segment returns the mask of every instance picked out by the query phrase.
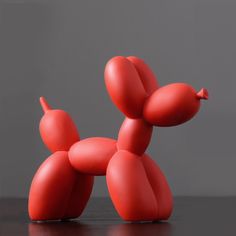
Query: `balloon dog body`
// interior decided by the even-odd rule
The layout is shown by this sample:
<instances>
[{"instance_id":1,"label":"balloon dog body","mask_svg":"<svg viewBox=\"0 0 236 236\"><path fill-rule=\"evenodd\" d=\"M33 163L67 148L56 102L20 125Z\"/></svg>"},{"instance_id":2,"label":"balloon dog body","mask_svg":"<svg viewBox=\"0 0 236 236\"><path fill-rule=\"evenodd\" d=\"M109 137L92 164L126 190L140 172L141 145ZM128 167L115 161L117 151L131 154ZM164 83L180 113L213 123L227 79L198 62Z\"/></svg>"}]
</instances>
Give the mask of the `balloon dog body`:
<instances>
[{"instance_id":1,"label":"balloon dog body","mask_svg":"<svg viewBox=\"0 0 236 236\"><path fill-rule=\"evenodd\" d=\"M173 207L172 194L165 177L157 165L145 152L149 144L154 126L175 126L190 120L198 111L200 107L200 99L208 99L207 89L202 89L197 93L191 86L181 83L171 84L160 88L156 79L150 68L140 59L136 57L123 57L119 56L111 59L107 64L105 70L105 84L112 101L126 117L120 129L117 140L106 138L96 137L79 140L79 135L73 122L67 113L61 110L52 110L43 97L40 102L45 112L40 124L40 134L45 144L53 153L39 168L32 182L29 197L29 215L32 220L51 220L75 218L81 214L90 196L93 184L93 176L100 175L106 175L108 189L113 203L121 218L128 221L140 221L167 220L171 214Z\"/></svg>"}]
</instances>

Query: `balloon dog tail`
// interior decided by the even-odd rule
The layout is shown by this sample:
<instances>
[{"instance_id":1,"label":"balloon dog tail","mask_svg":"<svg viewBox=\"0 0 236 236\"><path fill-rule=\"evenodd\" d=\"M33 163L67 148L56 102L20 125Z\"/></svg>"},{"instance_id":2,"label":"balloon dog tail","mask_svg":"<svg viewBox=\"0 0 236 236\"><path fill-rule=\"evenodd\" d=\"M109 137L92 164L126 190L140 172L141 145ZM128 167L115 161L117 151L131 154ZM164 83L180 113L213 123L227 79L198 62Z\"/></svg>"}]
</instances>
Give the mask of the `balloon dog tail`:
<instances>
[{"instance_id":1,"label":"balloon dog tail","mask_svg":"<svg viewBox=\"0 0 236 236\"><path fill-rule=\"evenodd\" d=\"M44 112L44 114L42 118L41 119L39 126L40 134L43 141L47 148L53 153L57 151L68 151L72 145L76 142L80 140L79 134L76 126L69 114L63 110L56 109L52 109L44 97L40 97L40 103Z\"/></svg>"}]
</instances>

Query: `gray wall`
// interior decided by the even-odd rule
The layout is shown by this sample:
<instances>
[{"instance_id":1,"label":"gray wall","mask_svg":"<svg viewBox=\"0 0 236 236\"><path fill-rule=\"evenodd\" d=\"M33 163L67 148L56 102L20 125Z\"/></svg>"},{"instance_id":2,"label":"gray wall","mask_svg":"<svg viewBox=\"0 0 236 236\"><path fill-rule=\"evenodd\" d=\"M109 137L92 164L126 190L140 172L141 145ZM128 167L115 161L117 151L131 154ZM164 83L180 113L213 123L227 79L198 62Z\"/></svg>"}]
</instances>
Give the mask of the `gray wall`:
<instances>
[{"instance_id":1,"label":"gray wall","mask_svg":"<svg viewBox=\"0 0 236 236\"><path fill-rule=\"evenodd\" d=\"M38 131L38 123L42 114L37 98L43 94L55 108L62 108L69 112L76 122L82 137L99 136L116 137L123 116L110 101L105 88L103 78L104 65L109 58L115 55L136 55L146 60L157 74L161 85L173 82L186 82L198 89L204 86L210 91L210 100L204 103L199 114L190 122L178 127L168 128L156 128L149 151L164 171L175 195L236 195L236 169L235 140L236 100L235 95L236 81L235 77L236 59L236 2L224 0L132 1L123 0L119 1L32 1L0 1L0 196L27 196L31 180L38 167L49 154L41 141ZM107 195L105 178L101 177L96 180L93 196Z\"/></svg>"}]
</instances>

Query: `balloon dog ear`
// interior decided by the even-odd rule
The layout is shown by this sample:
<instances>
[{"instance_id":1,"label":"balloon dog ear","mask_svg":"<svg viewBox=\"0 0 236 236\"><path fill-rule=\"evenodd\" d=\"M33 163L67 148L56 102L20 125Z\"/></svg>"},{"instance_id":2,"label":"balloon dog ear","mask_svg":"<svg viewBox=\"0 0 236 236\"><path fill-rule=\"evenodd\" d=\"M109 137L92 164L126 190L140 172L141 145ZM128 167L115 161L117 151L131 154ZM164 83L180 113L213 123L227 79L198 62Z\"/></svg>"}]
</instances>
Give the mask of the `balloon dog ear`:
<instances>
[{"instance_id":1,"label":"balloon dog ear","mask_svg":"<svg viewBox=\"0 0 236 236\"><path fill-rule=\"evenodd\" d=\"M150 95L156 90L157 90L159 86L155 75L149 66L141 59L137 57L131 56L130 56L126 58L133 63L132 64L135 66L135 67L140 77L142 83L147 94Z\"/></svg>"},{"instance_id":2,"label":"balloon dog ear","mask_svg":"<svg viewBox=\"0 0 236 236\"><path fill-rule=\"evenodd\" d=\"M144 86L137 70L132 62L126 58L121 56L111 58L106 65L104 74L106 87L109 94L113 102L127 117L132 118L138 118L142 116L143 106L146 99L148 95L145 90Z\"/></svg>"}]
</instances>

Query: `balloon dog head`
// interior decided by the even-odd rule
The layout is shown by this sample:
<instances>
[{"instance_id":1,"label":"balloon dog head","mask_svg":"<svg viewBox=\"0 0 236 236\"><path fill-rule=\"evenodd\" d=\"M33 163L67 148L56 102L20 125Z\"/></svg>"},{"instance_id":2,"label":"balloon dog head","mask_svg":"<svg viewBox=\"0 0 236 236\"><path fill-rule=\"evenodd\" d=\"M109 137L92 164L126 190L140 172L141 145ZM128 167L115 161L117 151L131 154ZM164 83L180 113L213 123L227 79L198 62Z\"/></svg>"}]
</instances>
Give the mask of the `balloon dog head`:
<instances>
[{"instance_id":1,"label":"balloon dog head","mask_svg":"<svg viewBox=\"0 0 236 236\"><path fill-rule=\"evenodd\" d=\"M175 83L160 87L159 86L154 74L144 61L136 57L127 57L117 56L109 60L105 69L105 81L108 92L112 100L119 109L129 118L142 118L152 125L159 126L175 126L183 123L193 118L200 108L200 99L208 99L208 92L204 87L197 93L190 85L183 83Z\"/></svg>"}]
</instances>

